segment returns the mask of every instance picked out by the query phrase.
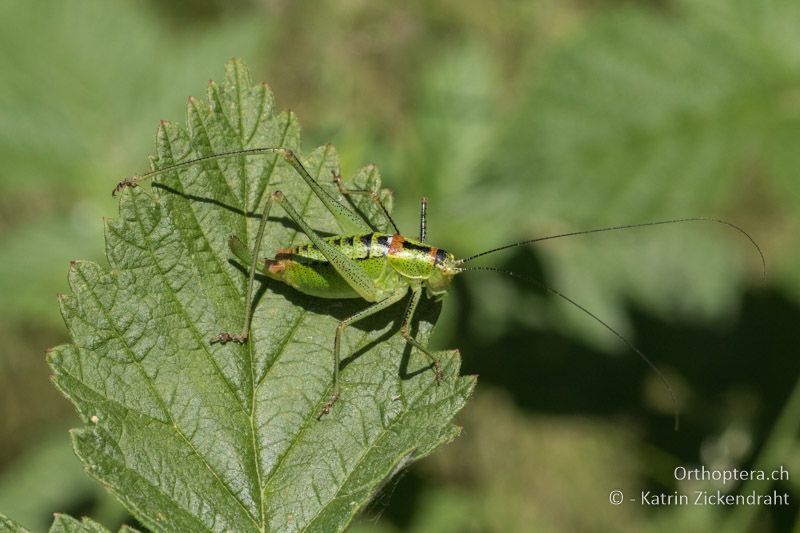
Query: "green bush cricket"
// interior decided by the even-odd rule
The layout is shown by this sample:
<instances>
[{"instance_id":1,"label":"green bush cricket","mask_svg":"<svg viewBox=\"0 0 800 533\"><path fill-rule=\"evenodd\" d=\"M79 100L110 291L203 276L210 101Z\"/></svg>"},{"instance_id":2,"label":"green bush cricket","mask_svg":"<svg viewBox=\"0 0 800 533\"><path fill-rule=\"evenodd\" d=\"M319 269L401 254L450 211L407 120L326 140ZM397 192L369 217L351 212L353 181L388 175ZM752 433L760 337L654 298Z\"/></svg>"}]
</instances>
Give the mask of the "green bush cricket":
<instances>
[{"instance_id":1,"label":"green bush cricket","mask_svg":"<svg viewBox=\"0 0 800 533\"><path fill-rule=\"evenodd\" d=\"M432 353L411 335L411 323L423 293L437 301L444 296L454 276L467 271L492 271L507 274L538 285L580 309L607 329L641 357L658 376L668 391L675 407L675 427L678 428L677 402L670 384L648 357L619 332L590 311L562 293L542 283L516 273L491 267L463 267L466 263L482 256L511 248L557 238L593 233L684 222L702 221L719 223L734 229L746 236L758 251L765 274L765 261L761 249L748 233L733 223L711 217L693 217L607 227L558 234L511 243L459 259L449 252L426 243L427 199L422 197L418 240L403 236L376 192L365 190L347 190L337 172L332 176L342 196L367 195L375 202L394 229L394 234L376 232L365 218L333 196L315 180L292 151L282 147L263 147L220 153L194 159L124 179L117 184L112 194L164 173L204 162L227 158L276 154L283 158L306 183L334 218L344 233L330 237L320 236L300 215L279 189L267 195L252 251L235 234L229 237L229 246L232 252L248 269L244 322L240 333L223 332L211 338L209 343L248 342L256 274L260 272L268 277L282 282L303 293L319 298L338 299L360 298L370 303L368 307L341 321L336 329L333 356L332 394L317 415L318 419L329 412L340 396L339 375L341 356L341 337L347 327L401 301L410 292L399 331L406 341L425 355L430 361L437 384L443 378L440 363ZM273 259L258 260L264 232L273 203L278 203L312 243L278 250Z\"/></svg>"}]
</instances>

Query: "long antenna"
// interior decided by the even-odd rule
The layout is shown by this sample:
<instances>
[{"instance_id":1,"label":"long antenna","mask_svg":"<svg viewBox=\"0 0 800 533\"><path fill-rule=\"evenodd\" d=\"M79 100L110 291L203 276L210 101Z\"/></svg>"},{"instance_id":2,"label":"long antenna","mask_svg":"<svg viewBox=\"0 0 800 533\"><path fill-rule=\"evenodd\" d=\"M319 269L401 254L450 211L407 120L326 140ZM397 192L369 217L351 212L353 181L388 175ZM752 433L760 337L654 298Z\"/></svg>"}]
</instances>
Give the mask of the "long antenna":
<instances>
[{"instance_id":1,"label":"long antenna","mask_svg":"<svg viewBox=\"0 0 800 533\"><path fill-rule=\"evenodd\" d=\"M627 229L661 225L676 223L693 222L712 222L725 225L743 234L751 243L759 254L762 265L762 280L766 278L766 264L764 255L761 249L754 239L743 229L737 225L727 221L720 219L708 217L689 217L684 218L614 226L585 230L576 231L541 237L531 239L517 242L505 245L476 254L463 259L457 260L455 264L460 265L489 254L511 248L558 238Z\"/></svg>"},{"instance_id":2,"label":"long antenna","mask_svg":"<svg viewBox=\"0 0 800 533\"><path fill-rule=\"evenodd\" d=\"M427 197L423 196L421 199L420 208L420 242L425 243L427 234Z\"/></svg>"},{"instance_id":3,"label":"long antenna","mask_svg":"<svg viewBox=\"0 0 800 533\"><path fill-rule=\"evenodd\" d=\"M510 276L536 285L552 293L573 305L599 323L623 342L643 360L654 372L662 383L669 394L673 405L674 417L674 431L679 430L679 414L677 398L669 382L664 375L652 361L639 349L630 341L618 331L585 307L575 301L556 289L538 280L521 275L511 271L492 267L476 266L476 267L459 268L459 272L480 271L488 271L506 274Z\"/></svg>"}]
</instances>

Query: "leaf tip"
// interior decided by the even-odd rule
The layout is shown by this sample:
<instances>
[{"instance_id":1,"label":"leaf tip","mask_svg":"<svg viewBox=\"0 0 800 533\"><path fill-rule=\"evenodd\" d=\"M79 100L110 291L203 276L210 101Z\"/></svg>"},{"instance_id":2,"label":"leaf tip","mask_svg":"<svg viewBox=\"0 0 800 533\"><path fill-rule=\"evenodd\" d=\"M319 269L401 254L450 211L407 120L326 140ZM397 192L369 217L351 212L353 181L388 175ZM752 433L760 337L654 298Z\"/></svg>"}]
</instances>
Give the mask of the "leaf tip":
<instances>
[{"instance_id":1,"label":"leaf tip","mask_svg":"<svg viewBox=\"0 0 800 533\"><path fill-rule=\"evenodd\" d=\"M52 347L45 350L45 359L48 365L51 367L60 363L61 359L61 346L55 346L57 347ZM49 377L51 382L56 383L56 375L50 375ZM57 371L56 368L53 368L54 371Z\"/></svg>"}]
</instances>

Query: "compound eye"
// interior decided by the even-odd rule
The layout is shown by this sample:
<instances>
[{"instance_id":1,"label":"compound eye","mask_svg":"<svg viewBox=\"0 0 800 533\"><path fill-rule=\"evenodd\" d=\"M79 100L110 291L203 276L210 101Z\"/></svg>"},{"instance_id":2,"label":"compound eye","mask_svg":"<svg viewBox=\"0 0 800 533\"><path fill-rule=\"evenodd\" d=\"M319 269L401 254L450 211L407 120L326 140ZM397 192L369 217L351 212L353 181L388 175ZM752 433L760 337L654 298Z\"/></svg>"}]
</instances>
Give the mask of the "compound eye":
<instances>
[{"instance_id":1,"label":"compound eye","mask_svg":"<svg viewBox=\"0 0 800 533\"><path fill-rule=\"evenodd\" d=\"M438 249L436 253L434 264L434 266L438 266L444 263L444 262L448 255L446 251L442 249Z\"/></svg>"}]
</instances>

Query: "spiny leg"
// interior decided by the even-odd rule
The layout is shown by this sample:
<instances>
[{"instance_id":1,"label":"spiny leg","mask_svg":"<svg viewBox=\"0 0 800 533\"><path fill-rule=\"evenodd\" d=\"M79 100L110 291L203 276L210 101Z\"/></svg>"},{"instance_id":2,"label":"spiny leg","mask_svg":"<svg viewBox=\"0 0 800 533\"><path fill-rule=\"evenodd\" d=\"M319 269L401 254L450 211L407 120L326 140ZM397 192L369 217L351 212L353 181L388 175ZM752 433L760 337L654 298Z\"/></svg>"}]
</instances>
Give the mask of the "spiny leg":
<instances>
[{"instance_id":1,"label":"spiny leg","mask_svg":"<svg viewBox=\"0 0 800 533\"><path fill-rule=\"evenodd\" d=\"M114 195L124 189L136 187L142 182L165 173L205 162L239 156L250 156L274 153L283 157L303 179L335 218L343 230L361 233L372 230L369 224L356 213L339 202L325 190L321 186L308 172L290 149L281 147L263 147L210 155L182 162L137 176L126 178L119 182L111 194ZM252 299L257 261L273 197L269 195L262 215L253 250L245 301L245 320L241 332L235 334L224 332L210 339L211 344L232 342L245 343L249 335L249 329L252 311Z\"/></svg>"},{"instance_id":2,"label":"spiny leg","mask_svg":"<svg viewBox=\"0 0 800 533\"><path fill-rule=\"evenodd\" d=\"M259 147L204 156L151 171L138 176L129 177L119 182L112 192L112 196L124 189L138 186L141 182L169 172L206 162L233 157L240 157L262 155L273 153L282 157L308 185L314 193L323 203L344 232L362 233L369 232L372 228L360 215L339 202L314 179L291 150L283 147ZM232 342L243 343L248 339L252 309L252 299L257 261L272 200L276 197L273 193L268 199L261 220L253 250L245 302L245 321L242 331L237 334L224 332L210 339L211 344ZM323 254L327 256L331 254L340 256L335 261L327 257L347 281L368 301L375 301L376 290L371 280L365 275L346 276L342 270L353 271L354 264L346 264L349 259L336 250L332 250L330 246L327 251L322 247ZM297 222L300 218L291 210L290 215ZM299 223L304 232L309 235L309 228ZM388 214L381 202L384 213ZM311 237L316 245L317 240Z\"/></svg>"},{"instance_id":3,"label":"spiny leg","mask_svg":"<svg viewBox=\"0 0 800 533\"><path fill-rule=\"evenodd\" d=\"M253 250L251 257L248 281L245 298L245 315L243 327L239 334L233 334L224 332L210 339L210 344L218 343L223 344L232 341L242 344L247 341L249 334L250 324L254 302L252 300L255 282L255 277L258 261L258 256L269 215L273 199L271 194L267 200L259 225Z\"/></svg>"},{"instance_id":4,"label":"spiny leg","mask_svg":"<svg viewBox=\"0 0 800 533\"><path fill-rule=\"evenodd\" d=\"M312 241L347 283L366 300L377 303L372 306L341 322L337 328L334 350L335 367L334 372L334 393L331 398L324 406L318 416L326 414L338 398L338 370L340 358L340 343L341 331L350 324L378 312L398 301L406 294L408 287L400 288L387 298L376 302L378 296L378 290L374 282L360 266L357 262L347 257L336 247L323 240L298 214L287 199L279 190L272 194L272 199L280 204L291 218ZM432 362L438 384L442 379L442 372L440 363L429 351L410 334L411 321L424 289L420 286L414 289L405 313L404 320L400 330L401 335L410 343L425 354Z\"/></svg>"},{"instance_id":5,"label":"spiny leg","mask_svg":"<svg viewBox=\"0 0 800 533\"><path fill-rule=\"evenodd\" d=\"M336 328L334 344L333 392L330 398L323 406L317 416L317 419L328 413L339 398L339 391L338 378L341 355L341 337L343 332L346 328L354 323L373 315L394 304L403 298L407 292L407 287L403 287L394 292L390 296L351 316L341 321Z\"/></svg>"},{"instance_id":6,"label":"spiny leg","mask_svg":"<svg viewBox=\"0 0 800 533\"><path fill-rule=\"evenodd\" d=\"M400 329L400 334L411 344L426 355L432 362L435 374L437 384L442 383L443 375L440 363L424 346L411 335L410 331L412 318L419 302L423 291L423 287L419 286L412 289L412 294L406 309L403 323Z\"/></svg>"},{"instance_id":7,"label":"spiny leg","mask_svg":"<svg viewBox=\"0 0 800 533\"><path fill-rule=\"evenodd\" d=\"M374 191L366 189L348 189L344 187L340 174L336 171L332 171L333 179L338 188L340 193L344 196L353 195L368 195L372 201L378 205L387 219L394 229L395 233L400 234L399 230L393 219L384 205L378 193Z\"/></svg>"},{"instance_id":8,"label":"spiny leg","mask_svg":"<svg viewBox=\"0 0 800 533\"><path fill-rule=\"evenodd\" d=\"M318 183L305 168L291 149L283 147L258 147L209 155L185 161L121 180L112 191L112 195L115 195L124 189L136 187L142 182L165 173L192 166L200 163L235 157L258 156L272 153L280 155L307 184L335 218L343 231L347 233L363 233L371 231L370 225L351 209L339 202Z\"/></svg>"},{"instance_id":9,"label":"spiny leg","mask_svg":"<svg viewBox=\"0 0 800 533\"><path fill-rule=\"evenodd\" d=\"M309 226L296 211L280 190L272 194L271 198L282 206L291 219L295 222L320 251L343 279L364 299L369 302L375 302L372 306L344 320L337 326L334 344L334 358L333 391L332 396L323 406L317 417L318 418L329 412L331 408L339 398L338 375L340 361L341 341L341 335L343 330L352 323L372 315L392 305L404 297L408 290L407 286L401 287L386 298L379 300L380 292L374 281L358 263L341 252L339 248L327 242Z\"/></svg>"},{"instance_id":10,"label":"spiny leg","mask_svg":"<svg viewBox=\"0 0 800 533\"><path fill-rule=\"evenodd\" d=\"M263 236L273 200L279 202L290 217L314 243L331 263L340 275L363 297L368 301L375 301L377 290L372 279L360 268L356 262L346 256L334 246L324 241L297 213L285 197L281 191L276 191L268 197L266 205L262 215L253 249L245 301L245 319L242 331L237 334L224 332L210 339L211 344L219 343L224 344L232 341L242 344L248 340L253 301L252 297L254 290L255 274Z\"/></svg>"},{"instance_id":11,"label":"spiny leg","mask_svg":"<svg viewBox=\"0 0 800 533\"><path fill-rule=\"evenodd\" d=\"M272 194L272 199L281 205L292 220L312 242L345 281L364 299L369 302L377 302L380 298L380 292L374 281L361 266L358 262L346 256L338 247L327 242L313 229L307 223L297 212L281 191L277 191Z\"/></svg>"},{"instance_id":12,"label":"spiny leg","mask_svg":"<svg viewBox=\"0 0 800 533\"><path fill-rule=\"evenodd\" d=\"M363 219L360 215L339 202L316 181L303 166L295 155L291 150L285 149L282 153L284 158L306 182L315 194L323 203L331 214L337 221L341 229L347 233L353 232L358 233L369 232L371 228L368 222Z\"/></svg>"}]
</instances>

